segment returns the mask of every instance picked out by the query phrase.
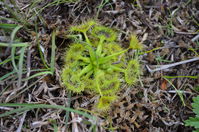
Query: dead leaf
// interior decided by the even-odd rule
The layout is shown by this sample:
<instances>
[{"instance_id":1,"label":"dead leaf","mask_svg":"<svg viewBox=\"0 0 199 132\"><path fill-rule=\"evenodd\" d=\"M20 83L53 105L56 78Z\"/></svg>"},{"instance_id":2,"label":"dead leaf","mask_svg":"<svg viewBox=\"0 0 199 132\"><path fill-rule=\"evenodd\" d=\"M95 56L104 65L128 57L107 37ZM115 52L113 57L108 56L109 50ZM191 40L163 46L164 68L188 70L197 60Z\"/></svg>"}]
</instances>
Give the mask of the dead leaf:
<instances>
[{"instance_id":1,"label":"dead leaf","mask_svg":"<svg viewBox=\"0 0 199 132\"><path fill-rule=\"evenodd\" d=\"M164 78L161 82L161 87L160 85L161 90L167 90L167 82Z\"/></svg>"}]
</instances>

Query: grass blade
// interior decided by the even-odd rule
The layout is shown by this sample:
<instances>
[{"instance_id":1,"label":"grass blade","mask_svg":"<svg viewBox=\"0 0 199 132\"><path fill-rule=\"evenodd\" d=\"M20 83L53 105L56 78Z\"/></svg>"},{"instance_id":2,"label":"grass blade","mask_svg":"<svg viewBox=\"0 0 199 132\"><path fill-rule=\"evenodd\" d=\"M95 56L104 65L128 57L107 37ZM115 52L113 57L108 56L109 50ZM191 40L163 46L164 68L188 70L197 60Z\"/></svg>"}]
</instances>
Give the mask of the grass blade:
<instances>
[{"instance_id":1,"label":"grass blade","mask_svg":"<svg viewBox=\"0 0 199 132\"><path fill-rule=\"evenodd\" d=\"M18 74L18 69L16 64L15 61L15 53L16 47L13 47L11 50L11 56L12 64L14 68L14 69Z\"/></svg>"},{"instance_id":2,"label":"grass blade","mask_svg":"<svg viewBox=\"0 0 199 132\"><path fill-rule=\"evenodd\" d=\"M3 65L11 61L13 59L9 58L7 59L3 60L5 61L0 62L0 65ZM19 59L19 56L16 56L15 59Z\"/></svg>"},{"instance_id":3,"label":"grass blade","mask_svg":"<svg viewBox=\"0 0 199 132\"><path fill-rule=\"evenodd\" d=\"M17 83L18 89L21 85L22 77L23 63L25 51L26 47L22 47L20 56L19 61L18 74L18 81Z\"/></svg>"},{"instance_id":4,"label":"grass blade","mask_svg":"<svg viewBox=\"0 0 199 132\"><path fill-rule=\"evenodd\" d=\"M11 43L14 42L14 39L18 30L24 26L18 25L19 26L15 27L11 34Z\"/></svg>"},{"instance_id":5,"label":"grass blade","mask_svg":"<svg viewBox=\"0 0 199 132\"><path fill-rule=\"evenodd\" d=\"M16 25L18 24L10 24L4 23L0 23L0 28L7 29L12 29L18 26Z\"/></svg>"},{"instance_id":6,"label":"grass blade","mask_svg":"<svg viewBox=\"0 0 199 132\"><path fill-rule=\"evenodd\" d=\"M54 105L42 104L27 104L23 103L25 104L14 103L10 103L2 104L1 102L0 106L11 107L24 107L22 108L18 108L14 110L9 111L2 114L0 114L0 118L3 117L16 113L27 110L42 108L57 109L61 109L67 111L73 112L79 114L83 116L91 119L96 121L96 118L95 117L88 114L89 113L85 113L81 111L80 111L70 108L58 105Z\"/></svg>"},{"instance_id":7,"label":"grass blade","mask_svg":"<svg viewBox=\"0 0 199 132\"><path fill-rule=\"evenodd\" d=\"M21 112L32 109L28 107L22 107L24 108L20 108L12 110L11 110L2 114L0 114L0 118L3 117L8 116L12 114ZM0 104L0 106L4 106L2 105Z\"/></svg>"},{"instance_id":8,"label":"grass blade","mask_svg":"<svg viewBox=\"0 0 199 132\"><path fill-rule=\"evenodd\" d=\"M0 76L0 81L1 81L15 73L17 72L15 71L11 71L13 72L10 72L6 74L1 77Z\"/></svg>"},{"instance_id":9,"label":"grass blade","mask_svg":"<svg viewBox=\"0 0 199 132\"><path fill-rule=\"evenodd\" d=\"M55 31L56 33L55 29L52 34L52 42L51 53L51 57L50 70L53 74L54 73L55 67L55 52L56 48L55 39Z\"/></svg>"},{"instance_id":10,"label":"grass blade","mask_svg":"<svg viewBox=\"0 0 199 132\"><path fill-rule=\"evenodd\" d=\"M188 78L197 79L199 76L199 75L197 76L164 76L162 77L170 79L177 78Z\"/></svg>"},{"instance_id":11,"label":"grass blade","mask_svg":"<svg viewBox=\"0 0 199 132\"><path fill-rule=\"evenodd\" d=\"M0 42L0 47L22 47L29 46L29 43L26 42L22 43L13 43L11 44Z\"/></svg>"},{"instance_id":12,"label":"grass blade","mask_svg":"<svg viewBox=\"0 0 199 132\"><path fill-rule=\"evenodd\" d=\"M182 102L183 106L187 106L186 105L184 101L183 95L183 91L179 90L173 85L171 81L164 77L163 77L165 80L169 82L172 87L173 87L180 98L180 99Z\"/></svg>"},{"instance_id":13,"label":"grass blade","mask_svg":"<svg viewBox=\"0 0 199 132\"><path fill-rule=\"evenodd\" d=\"M67 125L69 118L69 116L70 112L68 110L65 115L65 124L67 127L68 123ZM68 92L68 98L67 96L68 100L68 107L72 106L71 105L71 91Z\"/></svg>"},{"instance_id":14,"label":"grass blade","mask_svg":"<svg viewBox=\"0 0 199 132\"><path fill-rule=\"evenodd\" d=\"M46 71L38 73L37 73L27 78L22 79L22 81L26 81L36 77L38 76L50 74L52 75L52 72L50 71Z\"/></svg>"}]
</instances>

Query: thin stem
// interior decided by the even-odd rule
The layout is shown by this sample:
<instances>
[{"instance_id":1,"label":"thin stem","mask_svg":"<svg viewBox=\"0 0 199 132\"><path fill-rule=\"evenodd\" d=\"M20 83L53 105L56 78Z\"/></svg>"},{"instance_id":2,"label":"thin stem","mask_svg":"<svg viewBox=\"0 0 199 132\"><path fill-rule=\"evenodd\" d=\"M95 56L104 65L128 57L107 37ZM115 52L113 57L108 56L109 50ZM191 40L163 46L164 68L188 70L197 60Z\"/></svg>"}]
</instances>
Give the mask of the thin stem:
<instances>
[{"instance_id":1,"label":"thin stem","mask_svg":"<svg viewBox=\"0 0 199 132\"><path fill-rule=\"evenodd\" d=\"M18 70L15 60L15 55L16 47L13 47L11 50L11 56L12 64L14 68L14 69L18 74Z\"/></svg>"},{"instance_id":2,"label":"thin stem","mask_svg":"<svg viewBox=\"0 0 199 132\"><path fill-rule=\"evenodd\" d=\"M0 42L0 48L1 46L4 47L24 47L29 46L29 44L25 42L26 43L10 43L12 44Z\"/></svg>"},{"instance_id":3,"label":"thin stem","mask_svg":"<svg viewBox=\"0 0 199 132\"><path fill-rule=\"evenodd\" d=\"M20 59L19 57L18 71L18 78L17 87L19 88L21 86L22 76L23 65L24 55L26 47L23 47L21 50Z\"/></svg>"},{"instance_id":4,"label":"thin stem","mask_svg":"<svg viewBox=\"0 0 199 132\"><path fill-rule=\"evenodd\" d=\"M67 111L74 112L90 119L96 121L96 117L90 115L84 112L76 110L71 108L58 105L54 105L42 104L23 104L11 103L8 103L4 104L0 104L0 106L20 107L22 108L17 108L11 111L6 112L2 114L0 114L0 118L3 117L16 113L28 110L36 109L37 107L37 109L42 108L42 109L44 108L55 109L59 109Z\"/></svg>"},{"instance_id":5,"label":"thin stem","mask_svg":"<svg viewBox=\"0 0 199 132\"><path fill-rule=\"evenodd\" d=\"M83 32L84 35L87 43L90 45L91 45L90 39L89 41L87 34L85 33L87 32Z\"/></svg>"},{"instance_id":6,"label":"thin stem","mask_svg":"<svg viewBox=\"0 0 199 132\"><path fill-rule=\"evenodd\" d=\"M51 56L50 69L53 74L55 70L55 56L56 52L55 54L56 47L55 40L56 35L56 31L54 30L53 29L52 36L52 43L51 52Z\"/></svg>"}]
</instances>

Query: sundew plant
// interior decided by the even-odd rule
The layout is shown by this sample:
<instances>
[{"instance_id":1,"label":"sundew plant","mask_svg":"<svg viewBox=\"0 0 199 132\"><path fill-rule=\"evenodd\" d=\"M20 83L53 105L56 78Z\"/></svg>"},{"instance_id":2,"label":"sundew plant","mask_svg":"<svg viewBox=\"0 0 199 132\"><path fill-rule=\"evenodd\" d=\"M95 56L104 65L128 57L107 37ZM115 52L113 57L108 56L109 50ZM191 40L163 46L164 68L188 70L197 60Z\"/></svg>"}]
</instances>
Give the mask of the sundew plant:
<instances>
[{"instance_id":1,"label":"sundew plant","mask_svg":"<svg viewBox=\"0 0 199 132\"><path fill-rule=\"evenodd\" d=\"M139 51L142 47L137 38L132 34L130 42L128 49L124 49L118 44L116 40L118 35L116 31L111 28L103 26L93 20L90 20L80 25L72 26L70 29L71 36L74 36L80 34L82 35L82 39L80 39L71 44L69 48L66 50L65 63L62 73L62 77L63 83L69 91L70 90L76 93L81 93L82 91L86 91L94 95L99 95L99 100L97 106L97 110L107 110L112 102L116 100L117 96L116 96L120 89L121 82L125 82L131 85L135 83L140 73L140 67L138 57L133 58L129 59L126 54L129 50Z\"/></svg>"}]
</instances>

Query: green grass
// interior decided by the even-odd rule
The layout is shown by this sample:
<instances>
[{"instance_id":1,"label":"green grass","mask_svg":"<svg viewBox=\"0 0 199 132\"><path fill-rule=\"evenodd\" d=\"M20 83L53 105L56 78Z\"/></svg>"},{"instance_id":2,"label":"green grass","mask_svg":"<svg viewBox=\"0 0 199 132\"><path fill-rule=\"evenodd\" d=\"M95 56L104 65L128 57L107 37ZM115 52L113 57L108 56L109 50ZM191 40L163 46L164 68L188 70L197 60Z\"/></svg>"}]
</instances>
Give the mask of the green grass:
<instances>
[{"instance_id":1,"label":"green grass","mask_svg":"<svg viewBox=\"0 0 199 132\"><path fill-rule=\"evenodd\" d=\"M11 55L9 56L4 60L0 62L0 65L5 66L3 65L12 64L13 69L14 70L8 73L7 73L1 77L0 76L0 81L10 80L15 81L17 80L17 85L19 88L24 81L29 81L33 79L35 81L28 85L24 88L18 91L15 95L11 97L8 101L12 100L18 97L30 88L36 85L44 76L49 75L47 74L53 75L55 71L56 43L56 31L54 30L51 35L52 37L51 43L52 41L51 50L50 63L47 62L44 58L44 53L39 48L39 52L45 69L32 69L28 72L37 72L27 77L25 77L21 76L27 73L26 60L25 62L27 50L27 48L31 45L27 42L18 42L16 36L17 32L24 26L12 24L0 24L0 28L5 30L6 32L10 30L11 34L10 36L11 40L10 42L0 42L0 48L5 47L3 48L10 47L11 49ZM73 112L83 116L92 120L96 123L96 118L84 112L67 107L57 105L37 104L32 104L6 103L2 104L0 104L1 107L5 106L6 107L16 107L16 109L9 111L0 114L0 118L7 116L10 116L14 114L18 115L20 113L22 114L23 112L30 111L34 109L39 109L43 108L50 109L61 109L66 111L65 120L67 125L69 118L70 111L71 112ZM51 122L54 129L54 131L58 131L58 127L56 122L55 120ZM8 90L10 86L6 86L0 94L1 95ZM95 128L95 123L90 122L91 126L91 129ZM69 100L69 104L70 104L70 100ZM70 98L71 94L69 97Z\"/></svg>"},{"instance_id":2,"label":"green grass","mask_svg":"<svg viewBox=\"0 0 199 132\"><path fill-rule=\"evenodd\" d=\"M193 88L193 89L199 92L199 85L198 85Z\"/></svg>"},{"instance_id":3,"label":"green grass","mask_svg":"<svg viewBox=\"0 0 199 132\"><path fill-rule=\"evenodd\" d=\"M33 21L36 20L38 17L42 24L47 25L41 15L44 10L49 7L56 6L57 6L61 4L73 2L77 2L77 0L53 0L52 2L48 3L45 5L41 6L41 3L46 1L42 0L39 0L31 1L28 6L25 10L25 11L20 9L17 5L15 0L11 0L5 1L7 0L2 0L3 4L8 11L11 17L9 18L1 16L0 19L8 20L23 25L25 29L29 30L29 27L33 26L32 19ZM13 24L12 27L9 27L10 25L3 24L3 25L0 25L0 29L3 26L5 28L12 28L18 24ZM8 2L8 1L12 4L7 4ZM9 6L12 5L13 7Z\"/></svg>"},{"instance_id":4,"label":"green grass","mask_svg":"<svg viewBox=\"0 0 199 132\"><path fill-rule=\"evenodd\" d=\"M67 126L69 124L67 124L69 120L69 116L70 112L68 111L66 111L65 118L65 125ZM67 96L68 100L68 101L67 104L68 102L68 107L71 107L71 92L69 91Z\"/></svg>"},{"instance_id":5,"label":"green grass","mask_svg":"<svg viewBox=\"0 0 199 132\"><path fill-rule=\"evenodd\" d=\"M40 111L40 109L56 109L63 110L65 113L64 117L65 121L65 126L67 127L70 116L70 112L76 113L86 118L86 120L83 119L82 123L87 124L92 126L89 130L97 131L96 126L97 119L92 112L84 111L79 109L77 110L71 108L71 92L67 92L67 102L65 102L64 106L57 105L39 104L30 104L22 103L22 104L15 102L17 100L23 95L27 96L25 92L38 85L42 80L45 76L49 75L55 77L56 65L56 54L57 50L56 43L56 29L53 30L51 36L51 42L48 46L47 52L51 54L46 54L46 51L42 52L42 47L40 39L39 32L37 29L39 23L45 30L48 25L42 16L43 11L47 8L58 6L65 3L72 2L76 2L79 0L55 0L45 5L40 4L45 0L39 0L31 1L28 6L25 10L21 10L17 5L15 0L9 0L14 7L12 8L10 5L6 4L5 5L11 17L7 18L3 16L0 17L0 20L6 20L10 21L15 24L0 23L0 27L2 35L1 36L10 38L10 40L6 42L0 42L0 52L10 48L11 54L0 59L0 67L5 67L9 66L10 70L1 72L6 74L0 77L0 83L9 82L8 85L3 87L2 91L0 91L0 97L3 97L6 92L13 90L13 92L16 88L17 92L8 100L8 102L12 101L16 103L1 103L0 106L3 107L11 107L16 109L9 111L1 111L0 118L7 120L8 119L14 117L13 120L20 119L19 115L23 114L24 112L31 111L36 109L38 111L36 113ZM165 24L164 26L160 25L163 29L166 35L173 37L175 34L175 27L174 18L177 14L174 13L173 16L170 11L170 15L165 22L165 18L160 20ZM37 47L32 47L31 43L27 42L23 42L22 38L17 38L17 33L22 29L28 32L35 30L36 34L36 41ZM167 80L176 91L176 93L179 97L183 105L185 106L184 92L173 85L170 79L183 78L198 79L199 75L193 76L163 76L164 79ZM39 59L38 64L40 69L34 69L28 69L27 63L29 50L34 50L34 55L36 54ZM100 13L104 8L105 6L112 9L111 4L109 4L110 0L101 0L96 8L97 8L97 13L96 18L98 18ZM59 124L58 120L48 119L50 125L54 130L56 132L58 131ZM71 35L69 36L75 38L77 43L81 43L84 39L83 34L79 34L75 35ZM162 47L158 47L151 50L143 52L137 52L137 55L132 55L137 57L142 54L149 53L158 50L162 49ZM199 45L199 41L196 41L196 49L188 49L193 52L195 56L199 56L197 52ZM169 60L165 60L163 56L158 56L155 61L162 62L172 62ZM192 15L190 18L198 27L199 24ZM110 124L108 131L116 131L114 127ZM192 89L199 91L199 85ZM31 56L30 62L35 59L35 56ZM141 80L139 74L139 79L142 87L144 87ZM187 1L185 6L191 2L191 0ZM136 4L136 0L133 0L132 3ZM22 84L28 84L24 88ZM11 87L13 84L17 86L18 87ZM176 11L178 11L181 7L180 5ZM2 0L3 3L8 0ZM107 123L112 122L110 121L106 121ZM24 126L28 124L25 122ZM31 28L35 26L35 29ZM100 51L99 47L98 54ZM23 14L26 12L28 14ZM153 99L153 97L148 96ZM137 7L138 5L134 5Z\"/></svg>"},{"instance_id":6,"label":"green grass","mask_svg":"<svg viewBox=\"0 0 199 132\"><path fill-rule=\"evenodd\" d=\"M8 116L11 116L12 114L16 114L21 112L28 111L35 109L41 109L39 108L45 109L43 108L54 109L59 109L71 112L73 112L88 118L94 121L97 121L96 117L90 115L84 112L77 110L71 108L58 105L54 105L42 104L31 104L21 103L23 104L15 103L0 103L0 106L3 107L3 106L6 107L20 107L13 110L11 110L7 112L0 114L0 118Z\"/></svg>"},{"instance_id":7,"label":"green grass","mask_svg":"<svg viewBox=\"0 0 199 132\"><path fill-rule=\"evenodd\" d=\"M172 62L174 61L167 60L162 58L165 58L162 56L157 56L155 59L156 61L160 63L161 62Z\"/></svg>"},{"instance_id":8,"label":"green grass","mask_svg":"<svg viewBox=\"0 0 199 132\"><path fill-rule=\"evenodd\" d=\"M0 65L3 65L10 62L11 61L13 60L10 58L8 58L4 60L5 61L0 62ZM15 59L19 59L19 56L15 56L14 60Z\"/></svg>"},{"instance_id":9,"label":"green grass","mask_svg":"<svg viewBox=\"0 0 199 132\"><path fill-rule=\"evenodd\" d=\"M163 77L168 83L169 81L169 84L173 87L180 98L181 102L182 102L183 106L186 106L183 95L183 91L177 89L172 83L172 82L165 77Z\"/></svg>"},{"instance_id":10,"label":"green grass","mask_svg":"<svg viewBox=\"0 0 199 132\"><path fill-rule=\"evenodd\" d=\"M54 75L56 69L55 65L56 57L56 30L53 31L51 35L51 45L49 45L50 49L50 55L44 54L47 52L42 52L41 46L39 41L39 35L37 29L37 22L34 26L32 22L36 22L35 18L39 18L39 20L45 27L45 20L44 22L41 14L44 9L48 7L56 6L60 4L71 2L75 2L78 0L56 0L41 7L39 5L43 0L32 1L28 7L26 11L32 15L30 17L17 7L15 1L10 0L14 8L12 8L8 5L4 4L11 16L10 18L6 18L2 16L0 19L9 20L17 24L13 24L1 23L0 25L0 29L2 29L1 33L5 36L10 36L10 40L7 42L0 42L0 49L9 49L11 54L0 60L0 66L4 67L8 65L11 70L5 71L4 75L0 77L0 82L10 82L10 84L5 87L0 93L0 96L7 92L11 90L12 84L16 83L17 87L12 90L17 92L9 98L8 103L12 100L16 99L22 95L26 91L35 86L43 78L47 75ZM76 113L86 118L90 118L88 119L93 121L89 123L93 131L96 126L95 124L97 119L93 116L84 112L70 108L71 98L71 94L69 91L68 95L69 101L68 100L69 107L66 107L58 105L36 104L4 103L0 104L1 107L5 106L6 107L15 107L16 109L10 111L6 111L0 114L0 118L8 116L16 116L22 114L23 112L30 111L34 109L60 109L66 111L65 117L65 121L67 125L70 115L70 111ZM35 30L31 27L35 26L36 37L36 41L38 48L37 49L41 59L38 63L43 66L44 69L28 69L28 59L30 64L34 58L28 58L28 57L29 50L32 50L32 43L27 42L23 42L23 38L17 38L17 33L22 29L28 32ZM54 131L58 131L58 125L55 119L50 122L54 129ZM27 83L29 85L22 86L22 85ZM50 58L49 60L45 58ZM2 1L5 2L5 0Z\"/></svg>"},{"instance_id":11,"label":"green grass","mask_svg":"<svg viewBox=\"0 0 199 132\"><path fill-rule=\"evenodd\" d=\"M58 128L56 120L52 119L49 119L49 122L53 125L54 131L54 132L58 132Z\"/></svg>"},{"instance_id":12,"label":"green grass","mask_svg":"<svg viewBox=\"0 0 199 132\"><path fill-rule=\"evenodd\" d=\"M0 106L3 107L18 107L14 109L7 112L5 112L1 114L0 113L0 118L9 116L13 116L13 114L16 114L17 116L21 114L23 114L23 112L25 112L30 111L34 109L58 109L63 110L67 112L69 115L69 112L73 112L77 114L82 115L84 117L89 119L89 121L85 120L82 121L82 123L90 124L91 125L90 130L96 131L96 127L97 119L96 117L89 114L85 112L73 109L69 107L66 107L58 105L39 104L31 104L21 103L23 104L15 103L1 103ZM55 120L52 120L50 119L54 129L55 132L56 130L57 132L58 128L57 124Z\"/></svg>"},{"instance_id":13,"label":"green grass","mask_svg":"<svg viewBox=\"0 0 199 132\"><path fill-rule=\"evenodd\" d=\"M25 47L29 45L27 42L22 43L24 42L12 43L6 43L0 42L0 47L10 47L14 48L19 47ZM13 49L13 51L14 51L14 50Z\"/></svg>"},{"instance_id":14,"label":"green grass","mask_svg":"<svg viewBox=\"0 0 199 132\"><path fill-rule=\"evenodd\" d=\"M98 17L100 12L104 6L108 3L109 3L109 0L102 0L101 2L97 7L98 10L97 11L96 20Z\"/></svg>"},{"instance_id":15,"label":"green grass","mask_svg":"<svg viewBox=\"0 0 199 132\"><path fill-rule=\"evenodd\" d=\"M33 17L37 16L41 18L41 15L40 15L44 9L49 8L47 7L58 6L60 4L67 3L76 2L79 0L55 0L51 2L46 5L45 5L42 7L37 6L44 0L35 0L37 1L33 1L33 4L32 2L30 8L33 9L35 9L35 14L33 15L32 16L30 19L35 18Z\"/></svg>"},{"instance_id":16,"label":"green grass","mask_svg":"<svg viewBox=\"0 0 199 132\"><path fill-rule=\"evenodd\" d=\"M11 49L11 60L13 67L13 72L6 74L9 75L13 73L17 73L18 79L17 83L17 87L20 87L21 85L22 76L23 64L24 58L26 47L28 47L29 44L27 43L17 43L15 42L15 38L16 34L22 26L21 25L17 25L19 26L16 26L13 30L11 34L11 39L10 43L0 43L0 47L10 47ZM21 49L19 49L20 55L18 56L16 56L16 49L17 47ZM16 64L15 59L17 58L19 57L18 61L18 65ZM6 77L7 76L2 76L4 77L1 77L0 81ZM2 63L0 64L5 64L5 61L4 60L4 63L0 62ZM6 61L6 62L10 62L8 61Z\"/></svg>"},{"instance_id":17,"label":"green grass","mask_svg":"<svg viewBox=\"0 0 199 132\"><path fill-rule=\"evenodd\" d=\"M11 20L19 23L25 26L25 27L30 25L26 17L25 16L18 7L17 5L16 7L16 4L14 0L9 0L9 2L15 7L11 8L6 2L6 0L1 0L4 2L4 6L6 7L8 11L11 15L12 18L11 19ZM6 19L10 19L11 18L4 18Z\"/></svg>"},{"instance_id":18,"label":"green grass","mask_svg":"<svg viewBox=\"0 0 199 132\"><path fill-rule=\"evenodd\" d=\"M49 74L52 75L54 74L55 66L55 52L56 48L55 41L56 34L55 36L55 31L53 31L52 36L51 56L50 68L42 69L34 69L29 72L37 72L30 76L23 78L22 75L27 73L28 72L26 67L24 66L26 65L25 60L27 51L27 47L31 46L30 45L29 43L25 42L15 42L17 38L15 38L17 31L23 27L21 25L15 26L17 25L13 26L12 24L10 25L14 27L13 28L13 30L11 34L11 42L9 43L4 43L0 42L0 48L3 47L10 47L11 49L11 55L6 59L4 61L0 62L0 65L4 65L10 63L11 63L13 67L13 71L7 73L1 77L0 76L0 81L3 81L11 79L14 81L17 80L17 87L20 88L22 83L22 82L31 80L32 79L40 77L44 77L44 76ZM17 97L34 85L30 85L28 86L27 86L23 89L14 95L12 99L16 98ZM6 26L2 26L3 29L7 29L7 26L9 26L9 24L6 24ZM34 82L33 84L35 84ZM45 66L45 63L44 64Z\"/></svg>"},{"instance_id":19,"label":"green grass","mask_svg":"<svg viewBox=\"0 0 199 132\"><path fill-rule=\"evenodd\" d=\"M10 24L4 23L0 23L0 28L3 29L12 29L18 26L16 25L18 24Z\"/></svg>"},{"instance_id":20,"label":"green grass","mask_svg":"<svg viewBox=\"0 0 199 132\"><path fill-rule=\"evenodd\" d=\"M199 76L199 75L197 76L163 76L163 78L171 79L174 78L186 78L197 79Z\"/></svg>"},{"instance_id":21,"label":"green grass","mask_svg":"<svg viewBox=\"0 0 199 132\"><path fill-rule=\"evenodd\" d=\"M55 31L56 33L55 29L52 33L52 41L51 54L51 59L50 66L50 70L52 73L53 74L55 70L55 52L56 48L55 39L55 34L56 36Z\"/></svg>"}]
</instances>

